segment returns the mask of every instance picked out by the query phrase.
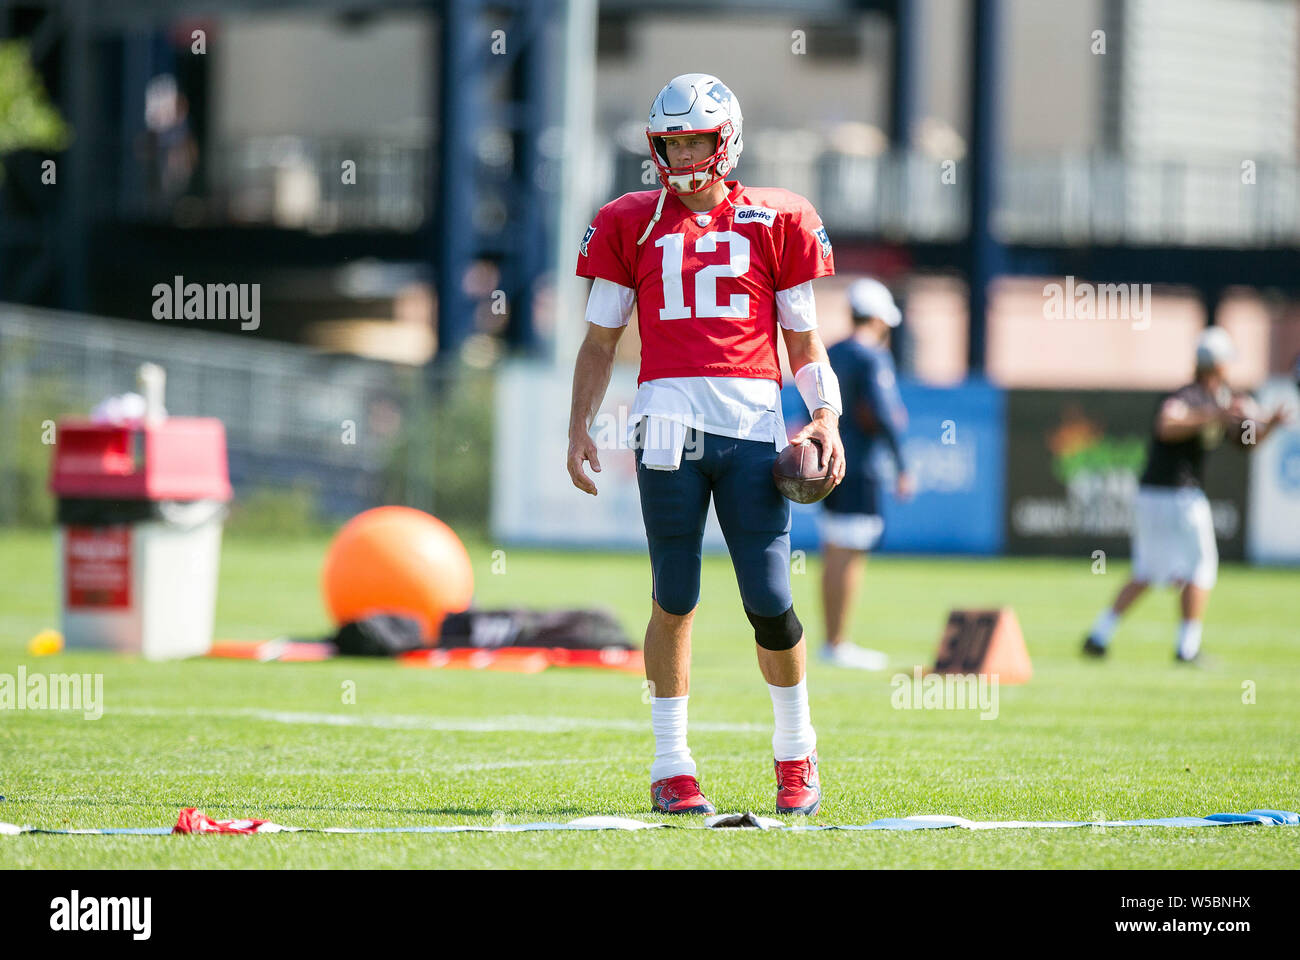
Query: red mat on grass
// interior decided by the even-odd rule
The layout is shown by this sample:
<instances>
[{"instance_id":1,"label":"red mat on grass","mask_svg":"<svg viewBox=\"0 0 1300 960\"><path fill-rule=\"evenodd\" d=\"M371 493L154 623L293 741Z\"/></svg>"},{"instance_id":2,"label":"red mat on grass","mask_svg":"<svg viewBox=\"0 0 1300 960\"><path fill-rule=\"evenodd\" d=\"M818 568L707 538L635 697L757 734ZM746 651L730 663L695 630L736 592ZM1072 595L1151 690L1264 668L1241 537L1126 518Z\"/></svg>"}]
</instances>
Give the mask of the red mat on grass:
<instances>
[{"instance_id":1,"label":"red mat on grass","mask_svg":"<svg viewBox=\"0 0 1300 960\"><path fill-rule=\"evenodd\" d=\"M536 673L551 667L585 667L637 673L644 672L642 651L618 648L582 649L528 647L507 647L492 649L460 647L448 649L434 648L409 652L397 658L403 666L426 669L492 670L505 672ZM277 639L264 641L228 640L215 642L206 657L213 658L255 660L262 662L304 662L329 660L338 654L332 643Z\"/></svg>"}]
</instances>

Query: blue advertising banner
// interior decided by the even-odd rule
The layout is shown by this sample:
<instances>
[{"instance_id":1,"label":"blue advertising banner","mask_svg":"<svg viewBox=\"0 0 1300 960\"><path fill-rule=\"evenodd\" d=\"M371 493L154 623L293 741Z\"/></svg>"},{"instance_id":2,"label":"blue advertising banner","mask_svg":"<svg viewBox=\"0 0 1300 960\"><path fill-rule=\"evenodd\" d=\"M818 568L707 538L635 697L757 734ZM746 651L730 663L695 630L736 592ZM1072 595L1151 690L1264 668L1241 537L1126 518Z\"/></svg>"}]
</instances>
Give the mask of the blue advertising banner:
<instances>
[{"instance_id":1,"label":"blue advertising banner","mask_svg":"<svg viewBox=\"0 0 1300 960\"><path fill-rule=\"evenodd\" d=\"M887 552L995 554L1003 549L1005 522L1005 391L981 381L953 387L936 387L900 382L900 391L910 419L903 445L904 458L916 481L916 495L905 503L894 497L894 471L890 457L882 450L876 451L876 469L887 492L882 509L886 528L878 549ZM795 505L791 533L792 550L814 550L819 548L815 517L820 507ZM791 436L809 421L805 404L792 383L782 390L783 413Z\"/></svg>"}]
</instances>

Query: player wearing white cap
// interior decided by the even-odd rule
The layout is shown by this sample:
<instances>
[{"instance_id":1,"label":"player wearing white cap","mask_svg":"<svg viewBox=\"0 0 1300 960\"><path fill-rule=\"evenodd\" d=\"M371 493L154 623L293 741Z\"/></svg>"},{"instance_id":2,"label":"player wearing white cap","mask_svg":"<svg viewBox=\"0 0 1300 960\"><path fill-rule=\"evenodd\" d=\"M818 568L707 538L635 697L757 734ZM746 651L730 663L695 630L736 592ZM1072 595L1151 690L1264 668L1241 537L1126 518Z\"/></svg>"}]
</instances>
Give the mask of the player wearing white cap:
<instances>
[{"instance_id":1,"label":"player wearing white cap","mask_svg":"<svg viewBox=\"0 0 1300 960\"><path fill-rule=\"evenodd\" d=\"M1198 657L1201 645L1202 623L1210 592L1217 580L1218 555L1209 502L1203 490L1205 455L1226 439L1248 446L1259 443L1287 416L1281 409L1259 422L1253 400L1233 392L1226 382L1226 366L1234 357L1233 343L1224 329L1210 326L1197 341L1195 381L1162 398L1154 424L1145 471L1141 477L1134 509L1131 576L1110 607L1099 614L1084 643L1084 655L1103 657L1120 617L1149 586L1172 584L1180 588L1181 621L1177 629L1176 660L1190 662Z\"/></svg>"},{"instance_id":2,"label":"player wearing white cap","mask_svg":"<svg viewBox=\"0 0 1300 960\"><path fill-rule=\"evenodd\" d=\"M826 637L821 657L834 665L880 671L888 665L884 653L857 645L846 638L849 611L866 556L879 540L884 528L881 512L882 480L873 460L877 446L887 450L896 467L895 492L902 500L911 496L915 485L903 462L901 443L908 417L898 390L893 362L888 346L891 333L901 323L901 313L887 287L876 279L863 278L850 285L848 296L855 329L851 336L828 349L829 361L839 381L844 412L840 425L846 460L845 480L822 501L818 524L823 556L822 593Z\"/></svg>"}]
</instances>

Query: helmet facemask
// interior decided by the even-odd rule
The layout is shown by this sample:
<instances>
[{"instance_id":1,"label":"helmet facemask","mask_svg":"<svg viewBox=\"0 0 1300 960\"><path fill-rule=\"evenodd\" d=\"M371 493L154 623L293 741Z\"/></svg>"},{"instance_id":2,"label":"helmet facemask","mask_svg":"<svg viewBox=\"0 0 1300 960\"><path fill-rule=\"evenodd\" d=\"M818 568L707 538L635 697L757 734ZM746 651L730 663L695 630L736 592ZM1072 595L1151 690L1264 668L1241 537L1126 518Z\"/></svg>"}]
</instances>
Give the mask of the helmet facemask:
<instances>
[{"instance_id":1,"label":"helmet facemask","mask_svg":"<svg viewBox=\"0 0 1300 960\"><path fill-rule=\"evenodd\" d=\"M728 154L728 144L732 135L733 124L729 119L719 126L708 129L675 130L660 132L646 131L652 158L658 170L659 180L664 187L678 195L691 195L707 189L724 178L735 166ZM716 138L714 151L709 157L692 164L674 167L668 164L666 137L712 134Z\"/></svg>"}]
</instances>

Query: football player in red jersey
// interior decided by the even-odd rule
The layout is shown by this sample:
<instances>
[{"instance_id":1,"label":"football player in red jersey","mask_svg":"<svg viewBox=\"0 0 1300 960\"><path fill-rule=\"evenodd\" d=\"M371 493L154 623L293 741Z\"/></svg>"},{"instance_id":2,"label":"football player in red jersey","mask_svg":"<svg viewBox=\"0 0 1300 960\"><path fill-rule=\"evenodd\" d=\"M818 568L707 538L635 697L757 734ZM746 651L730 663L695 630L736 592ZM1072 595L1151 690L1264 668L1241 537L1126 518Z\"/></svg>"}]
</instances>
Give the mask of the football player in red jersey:
<instances>
[{"instance_id":1,"label":"football player in red jersey","mask_svg":"<svg viewBox=\"0 0 1300 960\"><path fill-rule=\"evenodd\" d=\"M651 688L655 755L650 774L654 809L668 813L714 812L700 787L686 737L692 619L699 599L702 537L710 498L725 537L773 706L777 812L813 814L822 799L806 685L804 632L793 608L790 586L790 508L771 480L771 466L787 441L781 411L777 330L782 332L795 380L813 418L794 440L817 439L837 482L844 477L844 453L838 430L840 392L818 332L811 281L834 273L831 244L809 201L783 189L747 187L727 178L743 149L741 109L735 96L719 79L705 74L687 74L674 79L655 97L647 129L650 155L658 170L661 189L627 194L602 207L581 241L576 273L594 280L586 310L587 332L575 365L567 466L574 486L594 496L598 492L583 463L602 469L590 429L608 384L617 342L635 307L642 341L638 390L630 419L640 495L652 567L652 608L643 651Z\"/></svg>"}]
</instances>

